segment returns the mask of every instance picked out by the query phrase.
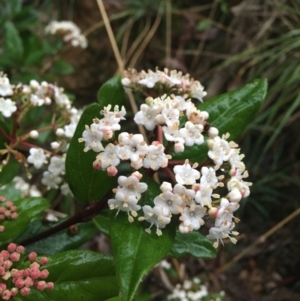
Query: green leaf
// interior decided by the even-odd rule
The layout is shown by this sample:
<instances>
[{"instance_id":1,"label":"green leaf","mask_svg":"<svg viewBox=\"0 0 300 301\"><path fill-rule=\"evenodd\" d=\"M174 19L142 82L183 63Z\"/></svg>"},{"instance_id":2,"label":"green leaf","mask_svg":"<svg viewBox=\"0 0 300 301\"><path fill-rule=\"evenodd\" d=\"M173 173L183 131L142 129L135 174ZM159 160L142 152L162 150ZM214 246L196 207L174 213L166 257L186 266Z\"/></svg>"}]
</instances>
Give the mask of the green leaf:
<instances>
[{"instance_id":1,"label":"green leaf","mask_svg":"<svg viewBox=\"0 0 300 301\"><path fill-rule=\"evenodd\" d=\"M113 108L115 105L124 106L125 106L126 102L126 95L122 84L121 83L121 76L115 76L109 80L102 86L98 92L97 97L98 101L102 108L110 104L111 104Z\"/></svg>"},{"instance_id":2,"label":"green leaf","mask_svg":"<svg viewBox=\"0 0 300 301\"><path fill-rule=\"evenodd\" d=\"M3 224L5 227L5 231L0 234L0 244L2 245L10 241L11 241L19 235L30 222L39 217L42 211L50 206L49 201L43 198L39 197L26 197L12 202L17 206L18 218L14 220L10 221L4 221Z\"/></svg>"},{"instance_id":3,"label":"green leaf","mask_svg":"<svg viewBox=\"0 0 300 301\"><path fill-rule=\"evenodd\" d=\"M185 255L189 254L197 258L214 258L216 255L216 250L213 246L210 240L203 236L200 232L194 231L184 234L183 234L176 230L176 236L170 251L169 255L173 257L179 258Z\"/></svg>"},{"instance_id":4,"label":"green leaf","mask_svg":"<svg viewBox=\"0 0 300 301\"><path fill-rule=\"evenodd\" d=\"M17 61L15 63L19 62L22 58L24 50L23 47L23 43L20 36L18 31L13 23L7 20L4 24L4 46L5 56L6 56Z\"/></svg>"},{"instance_id":5,"label":"green leaf","mask_svg":"<svg viewBox=\"0 0 300 301\"><path fill-rule=\"evenodd\" d=\"M5 165L4 165L0 171L0 187L10 182L17 174L19 170L20 164L20 163L14 160L9 160L9 162Z\"/></svg>"},{"instance_id":6,"label":"green leaf","mask_svg":"<svg viewBox=\"0 0 300 301\"><path fill-rule=\"evenodd\" d=\"M55 73L63 75L67 75L73 73L74 71L74 67L70 64L64 60L62 59L60 59L55 61L51 69L52 72Z\"/></svg>"},{"instance_id":7,"label":"green leaf","mask_svg":"<svg viewBox=\"0 0 300 301\"><path fill-rule=\"evenodd\" d=\"M70 233L69 229L59 232L46 238L29 245L26 247L27 251L34 251L40 254L49 255L64 251L78 248L86 242L92 239L95 235L97 231L94 224L91 220L90 222L76 224L77 228L77 233L73 234ZM51 228L49 225L44 225L46 224L39 220L30 223L26 229L19 237L14 240L17 244L39 233L41 233Z\"/></svg>"},{"instance_id":8,"label":"green leaf","mask_svg":"<svg viewBox=\"0 0 300 301\"><path fill-rule=\"evenodd\" d=\"M199 105L198 109L209 112L209 118L208 120L211 126L218 128L220 135L226 133L230 133L230 140L236 140L243 132L261 106L265 98L267 90L267 83L266 79L258 79L249 84L248 84L241 88L215 97ZM184 152L176 154L173 151L172 156L173 160L181 160L188 159L194 162L200 162L206 159L208 150L206 144L203 144L199 146L195 145L191 147L186 147Z\"/></svg>"},{"instance_id":9,"label":"green leaf","mask_svg":"<svg viewBox=\"0 0 300 301\"><path fill-rule=\"evenodd\" d=\"M116 268L119 278L121 290L120 301L129 301L133 300L134 295L143 276L165 257L169 251L173 240L174 234L171 227L164 228L162 236L157 236L153 230L151 234L145 233L144 223L141 224L136 221L132 223L128 222L127 214L119 214L111 225L110 234L112 249L114 256Z\"/></svg>"},{"instance_id":10,"label":"green leaf","mask_svg":"<svg viewBox=\"0 0 300 301\"><path fill-rule=\"evenodd\" d=\"M84 143L79 143L78 140L82 135L82 134L85 129L85 125L89 125L93 123L93 118L99 117L101 108L99 104L92 104L86 108L82 115L70 144L67 154L66 161L66 172L67 180L71 190L78 201L82 203L94 201L99 199L102 197L112 189L115 178L113 177L109 177L105 171L101 171L94 169L92 164L96 158L97 153L91 150L88 152L84 152Z\"/></svg>"},{"instance_id":11,"label":"green leaf","mask_svg":"<svg viewBox=\"0 0 300 301\"><path fill-rule=\"evenodd\" d=\"M110 229L112 222L113 222L111 216L111 210L108 210L101 212L101 214L93 219L93 221L96 226L102 233L108 237L109 237Z\"/></svg>"},{"instance_id":12,"label":"green leaf","mask_svg":"<svg viewBox=\"0 0 300 301\"><path fill-rule=\"evenodd\" d=\"M25 297L21 296L20 299L23 300L34 301L39 300L43 301L53 300L76 301L86 301L105 300L117 296L119 291L115 274L115 269L113 263L112 258L109 256L94 252L85 250L75 250L48 256L49 262L45 267L49 272L48 281L54 282L54 290L44 290L43 292L32 289L30 294Z\"/></svg>"}]
</instances>

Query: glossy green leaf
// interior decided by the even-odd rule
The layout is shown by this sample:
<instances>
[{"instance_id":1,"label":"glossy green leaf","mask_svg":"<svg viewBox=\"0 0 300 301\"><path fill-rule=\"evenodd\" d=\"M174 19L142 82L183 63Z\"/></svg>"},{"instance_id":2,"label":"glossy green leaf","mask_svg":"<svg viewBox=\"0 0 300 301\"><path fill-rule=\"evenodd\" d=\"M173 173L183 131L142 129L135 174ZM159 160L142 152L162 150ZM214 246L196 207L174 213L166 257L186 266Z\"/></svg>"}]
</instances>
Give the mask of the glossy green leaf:
<instances>
[{"instance_id":1,"label":"glossy green leaf","mask_svg":"<svg viewBox=\"0 0 300 301\"><path fill-rule=\"evenodd\" d=\"M85 250L75 250L48 256L49 262L45 267L49 272L49 275L46 281L53 281L55 286L53 290L45 290L42 292L32 289L31 293L25 297L20 297L21 300L35 301L38 300L43 301L53 300L76 301L86 301L105 300L117 296L119 291L112 258L109 256L94 252Z\"/></svg>"},{"instance_id":2,"label":"glossy green leaf","mask_svg":"<svg viewBox=\"0 0 300 301\"><path fill-rule=\"evenodd\" d=\"M19 170L20 164L20 163L14 160L9 160L9 162L5 165L2 168L0 172L0 187L10 182L17 174Z\"/></svg>"},{"instance_id":3,"label":"glossy green leaf","mask_svg":"<svg viewBox=\"0 0 300 301\"><path fill-rule=\"evenodd\" d=\"M5 54L8 58L13 59L19 62L22 58L24 49L23 48L23 43L18 31L15 26L11 21L6 21L4 24L4 48Z\"/></svg>"},{"instance_id":4,"label":"glossy green leaf","mask_svg":"<svg viewBox=\"0 0 300 301\"><path fill-rule=\"evenodd\" d=\"M66 172L67 180L71 190L78 201L82 203L94 201L99 199L102 197L112 189L115 178L113 177L109 177L105 171L101 171L94 169L92 164L96 158L97 153L92 151L84 152L84 142L79 144L78 140L82 135L82 134L85 129L85 125L89 125L93 123L93 118L100 117L100 112L101 108L99 104L92 104L86 108L82 115L70 144L67 154L66 163Z\"/></svg>"},{"instance_id":5,"label":"glossy green leaf","mask_svg":"<svg viewBox=\"0 0 300 301\"><path fill-rule=\"evenodd\" d=\"M0 243L1 245L13 240L15 238L25 229L30 222L40 217L43 210L49 208L50 204L48 200L40 197L26 197L12 202L17 206L18 218L14 220L10 221L4 221L3 224L5 227L5 231L0 234Z\"/></svg>"},{"instance_id":6,"label":"glossy green leaf","mask_svg":"<svg viewBox=\"0 0 300 301\"><path fill-rule=\"evenodd\" d=\"M77 231L74 235L68 229L59 232L46 238L29 245L26 248L28 252L33 251L37 252L39 254L49 255L64 251L78 248L86 242L92 239L95 235L97 231L96 227L92 221L89 222L77 224ZM41 233L51 228L50 226L39 220L33 222L29 224L25 231L14 241L17 243L19 243L39 233Z\"/></svg>"},{"instance_id":7,"label":"glossy green leaf","mask_svg":"<svg viewBox=\"0 0 300 301\"><path fill-rule=\"evenodd\" d=\"M197 258L214 258L216 255L216 250L213 246L210 240L209 240L200 233L201 232L193 231L186 234L183 234L176 230L176 235L172 246L169 255L173 257L179 258L185 255L191 255Z\"/></svg>"},{"instance_id":8,"label":"glossy green leaf","mask_svg":"<svg viewBox=\"0 0 300 301\"><path fill-rule=\"evenodd\" d=\"M208 120L211 126L218 128L220 135L226 133L230 133L230 140L235 140L241 135L255 114L259 109L265 98L267 90L267 81L264 79L259 79L236 90L215 97L199 105L198 109L209 112L209 118ZM200 162L206 159L208 150L206 144L198 146L186 147L184 152L177 154L172 152L172 158L175 160L181 160L188 159L194 162Z\"/></svg>"},{"instance_id":9,"label":"glossy green leaf","mask_svg":"<svg viewBox=\"0 0 300 301\"><path fill-rule=\"evenodd\" d=\"M96 226L102 233L108 237L109 237L111 224L112 224L113 220L111 216L114 212L111 212L111 210L106 210L108 211L101 212L101 214L93 219L93 221Z\"/></svg>"},{"instance_id":10,"label":"glossy green leaf","mask_svg":"<svg viewBox=\"0 0 300 301\"><path fill-rule=\"evenodd\" d=\"M175 228L169 225L164 229L162 229L162 236L157 236L154 229L151 234L148 233L144 230L150 226L148 223L135 221L129 224L127 214L120 212L117 217L114 218L110 228L110 236L115 262L117 272L119 277L121 289L120 300L123 301L128 301L132 300L140 282L143 276L167 255L171 247L175 233ZM151 179L147 179L148 189L148 194L142 194L141 204L145 204L147 199L150 205L153 203L153 199L157 194L157 189L159 185Z\"/></svg>"},{"instance_id":11,"label":"glossy green leaf","mask_svg":"<svg viewBox=\"0 0 300 301\"><path fill-rule=\"evenodd\" d=\"M115 76L109 80L102 86L98 92L97 99L98 97L98 101L102 108L106 105L111 104L113 108L116 105L120 106L125 106L126 102L126 95L122 84L121 83L121 76Z\"/></svg>"}]
</instances>

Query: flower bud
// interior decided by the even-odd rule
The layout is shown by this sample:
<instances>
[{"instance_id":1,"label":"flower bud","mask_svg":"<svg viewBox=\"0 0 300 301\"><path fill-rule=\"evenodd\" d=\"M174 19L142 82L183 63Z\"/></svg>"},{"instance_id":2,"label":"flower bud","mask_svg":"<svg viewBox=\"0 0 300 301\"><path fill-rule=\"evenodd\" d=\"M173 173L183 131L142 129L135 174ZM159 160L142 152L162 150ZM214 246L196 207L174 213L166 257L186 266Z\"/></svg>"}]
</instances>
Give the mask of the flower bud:
<instances>
[{"instance_id":1,"label":"flower bud","mask_svg":"<svg viewBox=\"0 0 300 301\"><path fill-rule=\"evenodd\" d=\"M33 139L34 139L38 138L39 134L38 131L34 130L32 130L31 132L30 130L29 136Z\"/></svg>"}]
</instances>

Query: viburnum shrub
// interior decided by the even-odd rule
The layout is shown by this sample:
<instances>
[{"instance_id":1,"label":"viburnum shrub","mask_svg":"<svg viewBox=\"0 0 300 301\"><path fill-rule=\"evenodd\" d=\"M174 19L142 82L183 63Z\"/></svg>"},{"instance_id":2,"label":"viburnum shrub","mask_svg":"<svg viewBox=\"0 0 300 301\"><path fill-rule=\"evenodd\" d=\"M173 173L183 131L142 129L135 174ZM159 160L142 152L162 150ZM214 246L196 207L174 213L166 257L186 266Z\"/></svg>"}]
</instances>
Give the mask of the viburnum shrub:
<instances>
[{"instance_id":1,"label":"viburnum shrub","mask_svg":"<svg viewBox=\"0 0 300 301\"><path fill-rule=\"evenodd\" d=\"M45 257L41 257L35 265L40 277L26 281L28 272L12 272L8 263L1 276L6 287L1 290L3 300L115 300L133 300L142 279L156 265L168 256L178 258L188 255L200 258L213 258L217 248L228 239L233 243L237 243L236 225L239 221L235 213L243 199L249 195L251 183L247 181L248 175L243 154L235 140L240 136L263 102L266 92L266 80L257 80L237 90L203 101L207 93L199 81L174 70L137 71L131 68L122 75L112 78L101 87L98 93L98 102L81 109L75 108L63 89L52 83L32 81L28 84L11 85L8 77L2 73L0 79L0 152L1 158L0 189L0 244L6 255L20 244L25 245L28 252L36 252L47 256L47 271L38 265L46 263ZM170 300L198 300L206 291L197 279L177 286L173 293L164 296ZM106 255L88 250L76 250L81 245L93 238L98 230L110 240L111 253ZM36 260L36 253L30 253L28 259L32 261ZM21 262L19 271L26 271L25 264Z\"/></svg>"}]
</instances>

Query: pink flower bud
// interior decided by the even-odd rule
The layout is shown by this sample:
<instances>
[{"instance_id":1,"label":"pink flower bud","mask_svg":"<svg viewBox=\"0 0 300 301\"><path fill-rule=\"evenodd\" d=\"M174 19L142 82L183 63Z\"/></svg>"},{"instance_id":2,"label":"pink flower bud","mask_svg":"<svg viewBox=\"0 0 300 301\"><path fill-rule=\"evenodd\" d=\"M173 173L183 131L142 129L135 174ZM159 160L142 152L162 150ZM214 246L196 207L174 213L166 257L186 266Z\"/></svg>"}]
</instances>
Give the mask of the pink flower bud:
<instances>
[{"instance_id":1,"label":"pink flower bud","mask_svg":"<svg viewBox=\"0 0 300 301\"><path fill-rule=\"evenodd\" d=\"M10 255L8 251L4 250L2 250L0 254L0 256L2 256L4 260L9 259Z\"/></svg>"},{"instance_id":2,"label":"pink flower bud","mask_svg":"<svg viewBox=\"0 0 300 301\"><path fill-rule=\"evenodd\" d=\"M107 168L107 175L110 176L115 176L118 172L117 168L115 166L111 166Z\"/></svg>"},{"instance_id":3,"label":"pink flower bud","mask_svg":"<svg viewBox=\"0 0 300 301\"><path fill-rule=\"evenodd\" d=\"M34 262L30 264L30 265L31 270L39 270L40 266L41 265L36 262Z\"/></svg>"},{"instance_id":4,"label":"pink flower bud","mask_svg":"<svg viewBox=\"0 0 300 301\"><path fill-rule=\"evenodd\" d=\"M23 277L29 277L31 273L31 271L28 267L26 270L23 270Z\"/></svg>"},{"instance_id":5,"label":"pink flower bud","mask_svg":"<svg viewBox=\"0 0 300 301\"><path fill-rule=\"evenodd\" d=\"M101 165L99 160L97 158L93 163L93 168L97 170L101 170Z\"/></svg>"},{"instance_id":6,"label":"pink flower bud","mask_svg":"<svg viewBox=\"0 0 300 301\"><path fill-rule=\"evenodd\" d=\"M12 267L13 262L9 260L5 260L3 264L3 266L6 270L10 269L11 265Z\"/></svg>"},{"instance_id":7,"label":"pink flower bud","mask_svg":"<svg viewBox=\"0 0 300 301\"><path fill-rule=\"evenodd\" d=\"M16 280L14 284L15 284L16 287L20 289L21 288L24 286L24 280L23 280L20 278Z\"/></svg>"},{"instance_id":8,"label":"pink flower bud","mask_svg":"<svg viewBox=\"0 0 300 301\"><path fill-rule=\"evenodd\" d=\"M7 201L6 203L6 207L9 208L11 208L13 206L13 202L11 201Z\"/></svg>"},{"instance_id":9,"label":"pink flower bud","mask_svg":"<svg viewBox=\"0 0 300 301\"><path fill-rule=\"evenodd\" d=\"M0 292L2 293L6 288L7 287L5 283L0 283Z\"/></svg>"},{"instance_id":10,"label":"pink flower bud","mask_svg":"<svg viewBox=\"0 0 300 301\"><path fill-rule=\"evenodd\" d=\"M40 277L40 278L45 279L48 277L49 273L50 272L46 269L42 271L41 270Z\"/></svg>"},{"instance_id":11,"label":"pink flower bud","mask_svg":"<svg viewBox=\"0 0 300 301\"><path fill-rule=\"evenodd\" d=\"M0 213L4 213L6 209L4 208L6 207L0 207Z\"/></svg>"},{"instance_id":12,"label":"pink flower bud","mask_svg":"<svg viewBox=\"0 0 300 301\"><path fill-rule=\"evenodd\" d=\"M11 218L13 219L17 219L18 217L18 213L14 212L11 214Z\"/></svg>"},{"instance_id":13,"label":"pink flower bud","mask_svg":"<svg viewBox=\"0 0 300 301\"><path fill-rule=\"evenodd\" d=\"M19 289L15 287L11 289L11 296L13 296L17 295L17 294L19 291Z\"/></svg>"},{"instance_id":14,"label":"pink flower bud","mask_svg":"<svg viewBox=\"0 0 300 301\"><path fill-rule=\"evenodd\" d=\"M41 257L40 260L40 264L43 265L47 264L48 262L49 261L47 257Z\"/></svg>"},{"instance_id":15,"label":"pink flower bud","mask_svg":"<svg viewBox=\"0 0 300 301\"><path fill-rule=\"evenodd\" d=\"M152 145L158 146L162 144L158 141L154 141L153 140Z\"/></svg>"},{"instance_id":16,"label":"pink flower bud","mask_svg":"<svg viewBox=\"0 0 300 301\"><path fill-rule=\"evenodd\" d=\"M30 274L31 278L35 280L39 278L41 273L39 270L32 270Z\"/></svg>"},{"instance_id":17,"label":"pink flower bud","mask_svg":"<svg viewBox=\"0 0 300 301\"><path fill-rule=\"evenodd\" d=\"M4 220L5 219L5 215L4 214L0 214L0 220Z\"/></svg>"},{"instance_id":18,"label":"pink flower bud","mask_svg":"<svg viewBox=\"0 0 300 301\"><path fill-rule=\"evenodd\" d=\"M5 268L2 266L0 266L0 276L4 275L5 273Z\"/></svg>"},{"instance_id":19,"label":"pink flower bud","mask_svg":"<svg viewBox=\"0 0 300 301\"><path fill-rule=\"evenodd\" d=\"M33 252L32 252L28 255L28 259L31 261L34 261L36 259L37 255L37 253Z\"/></svg>"},{"instance_id":20,"label":"pink flower bud","mask_svg":"<svg viewBox=\"0 0 300 301\"><path fill-rule=\"evenodd\" d=\"M30 288L26 287L23 287L20 291L21 295L24 296L29 295L30 291Z\"/></svg>"},{"instance_id":21,"label":"pink flower bud","mask_svg":"<svg viewBox=\"0 0 300 301\"><path fill-rule=\"evenodd\" d=\"M15 212L17 209L17 207L15 206L11 206L10 210L11 212Z\"/></svg>"},{"instance_id":22,"label":"pink flower bud","mask_svg":"<svg viewBox=\"0 0 300 301\"><path fill-rule=\"evenodd\" d=\"M108 140L112 138L113 136L113 131L111 130L104 130L103 133L103 138L104 140Z\"/></svg>"},{"instance_id":23,"label":"pink flower bud","mask_svg":"<svg viewBox=\"0 0 300 301\"><path fill-rule=\"evenodd\" d=\"M16 251L16 252L20 254L24 252L25 248L22 246L17 246Z\"/></svg>"},{"instance_id":24,"label":"pink flower bud","mask_svg":"<svg viewBox=\"0 0 300 301\"><path fill-rule=\"evenodd\" d=\"M29 287L33 286L34 282L32 278L30 277L26 277L26 279L24 281L24 286Z\"/></svg>"},{"instance_id":25,"label":"pink flower bud","mask_svg":"<svg viewBox=\"0 0 300 301\"><path fill-rule=\"evenodd\" d=\"M192 189L196 192L200 190L200 185L201 184L197 183L192 185Z\"/></svg>"},{"instance_id":26,"label":"pink flower bud","mask_svg":"<svg viewBox=\"0 0 300 301\"><path fill-rule=\"evenodd\" d=\"M6 217L10 217L11 215L11 211L9 210L5 210L4 214Z\"/></svg>"},{"instance_id":27,"label":"pink flower bud","mask_svg":"<svg viewBox=\"0 0 300 301\"><path fill-rule=\"evenodd\" d=\"M12 243L10 243L7 248L7 250L11 253L15 251L17 246L16 244Z\"/></svg>"},{"instance_id":28,"label":"pink flower bud","mask_svg":"<svg viewBox=\"0 0 300 301\"><path fill-rule=\"evenodd\" d=\"M20 254L16 252L13 252L10 256L11 261L15 262L19 261L20 257Z\"/></svg>"},{"instance_id":29,"label":"pink flower bud","mask_svg":"<svg viewBox=\"0 0 300 301\"><path fill-rule=\"evenodd\" d=\"M180 142L176 142L178 143L175 143L174 148L175 153L179 153L184 151L184 144Z\"/></svg>"},{"instance_id":30,"label":"pink flower bud","mask_svg":"<svg viewBox=\"0 0 300 301\"><path fill-rule=\"evenodd\" d=\"M8 271L6 272L5 273L2 277L3 280L7 280L11 277L11 273Z\"/></svg>"},{"instance_id":31,"label":"pink flower bud","mask_svg":"<svg viewBox=\"0 0 300 301\"><path fill-rule=\"evenodd\" d=\"M218 213L219 209L218 207L214 207L210 208L208 212L209 216L214 217L212 218L216 218Z\"/></svg>"},{"instance_id":32,"label":"pink flower bud","mask_svg":"<svg viewBox=\"0 0 300 301\"><path fill-rule=\"evenodd\" d=\"M36 287L38 290L42 291L47 288L47 285L45 281L38 281Z\"/></svg>"},{"instance_id":33,"label":"pink flower bud","mask_svg":"<svg viewBox=\"0 0 300 301\"><path fill-rule=\"evenodd\" d=\"M52 282L48 282L47 285L47 289L49 290L53 290L54 288L54 283Z\"/></svg>"},{"instance_id":34,"label":"pink flower bud","mask_svg":"<svg viewBox=\"0 0 300 301\"><path fill-rule=\"evenodd\" d=\"M0 232L4 232L5 228L3 225L0 225Z\"/></svg>"},{"instance_id":35,"label":"pink flower bud","mask_svg":"<svg viewBox=\"0 0 300 301\"><path fill-rule=\"evenodd\" d=\"M11 296L11 294L10 290L6 290L2 292L2 299L5 300L9 300Z\"/></svg>"}]
</instances>

